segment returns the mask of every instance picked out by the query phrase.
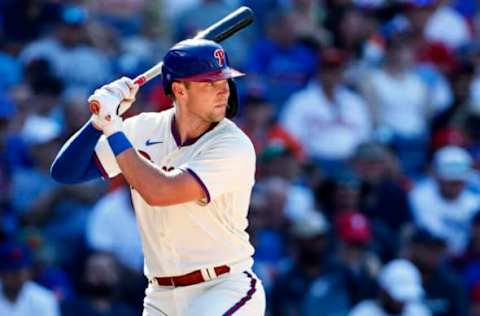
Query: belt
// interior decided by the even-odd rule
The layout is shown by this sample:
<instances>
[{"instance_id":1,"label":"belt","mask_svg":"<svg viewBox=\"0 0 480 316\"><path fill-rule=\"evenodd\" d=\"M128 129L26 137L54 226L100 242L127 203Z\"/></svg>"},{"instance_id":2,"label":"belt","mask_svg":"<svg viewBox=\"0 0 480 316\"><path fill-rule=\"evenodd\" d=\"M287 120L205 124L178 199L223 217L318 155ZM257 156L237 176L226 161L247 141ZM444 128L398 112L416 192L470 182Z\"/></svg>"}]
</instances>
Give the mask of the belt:
<instances>
[{"instance_id":1,"label":"belt","mask_svg":"<svg viewBox=\"0 0 480 316\"><path fill-rule=\"evenodd\" d=\"M168 277L155 277L154 279L158 285L163 286L175 286L175 287L192 285L204 282L226 273L230 272L230 267L226 265L221 266L213 267L213 271L210 269L205 269L203 274L201 270L197 270L184 275ZM215 272L215 275L211 275L211 271L212 272ZM206 274L206 278L204 278L204 274Z\"/></svg>"}]
</instances>

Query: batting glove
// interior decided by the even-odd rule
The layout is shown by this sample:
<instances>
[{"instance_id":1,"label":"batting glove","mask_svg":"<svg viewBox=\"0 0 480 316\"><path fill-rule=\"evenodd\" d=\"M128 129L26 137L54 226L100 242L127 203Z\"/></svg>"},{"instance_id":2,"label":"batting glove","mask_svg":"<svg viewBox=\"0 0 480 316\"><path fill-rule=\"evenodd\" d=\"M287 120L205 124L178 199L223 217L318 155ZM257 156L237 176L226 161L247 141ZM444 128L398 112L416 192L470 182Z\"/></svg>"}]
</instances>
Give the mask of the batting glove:
<instances>
[{"instance_id":1,"label":"batting glove","mask_svg":"<svg viewBox=\"0 0 480 316\"><path fill-rule=\"evenodd\" d=\"M123 120L120 116L116 115L114 115L111 120L104 125L103 129L102 129L105 136L107 137L116 133L122 131L123 125Z\"/></svg>"},{"instance_id":2,"label":"batting glove","mask_svg":"<svg viewBox=\"0 0 480 316\"><path fill-rule=\"evenodd\" d=\"M88 102L91 104L96 102L98 113L92 113L94 114L98 114L104 110L103 112L111 115L115 114L120 116L126 112L130 108L134 101L140 85L135 84L132 80L126 77L121 78L101 87L102 88L96 90L93 95L89 97Z\"/></svg>"},{"instance_id":3,"label":"batting glove","mask_svg":"<svg viewBox=\"0 0 480 316\"><path fill-rule=\"evenodd\" d=\"M120 116L116 115L112 115L108 117L108 121L101 113L97 114L99 115L95 114L92 115L90 120L95 128L102 131L104 135L108 137L109 136L117 132L118 132L122 131L123 125L123 120Z\"/></svg>"},{"instance_id":4,"label":"batting glove","mask_svg":"<svg viewBox=\"0 0 480 316\"><path fill-rule=\"evenodd\" d=\"M131 106L135 100L136 95L139 89L139 85L134 83L132 79L126 77L122 77L122 78L115 81L105 86L105 89L113 93L122 97L122 100L119 105L117 109L117 113L116 114L120 116L124 114Z\"/></svg>"}]
</instances>

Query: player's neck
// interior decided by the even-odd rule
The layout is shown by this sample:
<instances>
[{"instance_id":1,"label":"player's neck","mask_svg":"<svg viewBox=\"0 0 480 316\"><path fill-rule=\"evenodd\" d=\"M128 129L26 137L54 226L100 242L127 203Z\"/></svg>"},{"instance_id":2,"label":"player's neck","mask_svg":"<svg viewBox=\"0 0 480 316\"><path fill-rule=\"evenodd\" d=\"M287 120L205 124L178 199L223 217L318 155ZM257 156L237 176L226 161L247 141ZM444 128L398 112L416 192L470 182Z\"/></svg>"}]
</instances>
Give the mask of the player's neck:
<instances>
[{"instance_id":1,"label":"player's neck","mask_svg":"<svg viewBox=\"0 0 480 316\"><path fill-rule=\"evenodd\" d=\"M207 131L212 128L212 123L202 120L192 115L186 114L181 111L176 111L175 116L175 122L178 133L179 134L181 143L183 144L189 140L195 139L199 137Z\"/></svg>"}]
</instances>

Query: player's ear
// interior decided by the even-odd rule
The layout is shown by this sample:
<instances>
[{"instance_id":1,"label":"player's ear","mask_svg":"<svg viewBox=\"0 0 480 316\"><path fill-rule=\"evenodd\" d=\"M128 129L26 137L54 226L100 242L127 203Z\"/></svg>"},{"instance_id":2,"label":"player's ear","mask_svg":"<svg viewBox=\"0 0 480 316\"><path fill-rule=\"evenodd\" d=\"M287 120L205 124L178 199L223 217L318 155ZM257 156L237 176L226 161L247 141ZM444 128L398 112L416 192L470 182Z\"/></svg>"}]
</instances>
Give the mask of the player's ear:
<instances>
[{"instance_id":1,"label":"player's ear","mask_svg":"<svg viewBox=\"0 0 480 316\"><path fill-rule=\"evenodd\" d=\"M171 86L173 94L177 96L184 96L186 91L186 88L184 84L180 82L174 81Z\"/></svg>"}]
</instances>

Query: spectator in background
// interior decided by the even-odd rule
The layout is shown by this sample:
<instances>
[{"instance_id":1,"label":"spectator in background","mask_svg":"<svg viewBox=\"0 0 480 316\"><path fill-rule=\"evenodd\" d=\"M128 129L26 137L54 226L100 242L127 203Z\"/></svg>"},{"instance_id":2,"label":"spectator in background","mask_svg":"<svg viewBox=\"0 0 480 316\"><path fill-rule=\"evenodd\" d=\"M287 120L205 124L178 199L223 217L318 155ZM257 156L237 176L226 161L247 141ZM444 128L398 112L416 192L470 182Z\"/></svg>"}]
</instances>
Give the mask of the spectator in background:
<instances>
[{"instance_id":1,"label":"spectator in background","mask_svg":"<svg viewBox=\"0 0 480 316\"><path fill-rule=\"evenodd\" d=\"M379 57L374 53L375 49L371 49L380 43L378 33L379 23L375 15L376 13L375 8L369 6L368 4L363 7L361 5L352 3L344 3L342 4L333 6L326 11L326 17L325 24L331 33L331 40L334 46L348 52L350 56L348 63L345 67L344 76L344 83L356 91L361 91L361 87L365 78L375 65L377 66ZM384 1L382 0L373 0L376 1ZM372 0L366 0L367 2Z\"/></svg>"},{"instance_id":2,"label":"spectator in background","mask_svg":"<svg viewBox=\"0 0 480 316\"><path fill-rule=\"evenodd\" d=\"M360 207L360 194L361 184L357 175L351 171L345 169L343 173L329 179L317 188L317 200L324 208L326 215L333 221L344 214L359 214L364 212ZM383 261L392 259L396 257L398 249L398 232L388 227L383 221L372 218L370 221L374 242L372 242L372 248Z\"/></svg>"},{"instance_id":3,"label":"spectator in background","mask_svg":"<svg viewBox=\"0 0 480 316\"><path fill-rule=\"evenodd\" d=\"M253 46L252 50L253 54L249 57L249 61L246 65L247 71L252 75L253 81L257 81L262 83L268 88L266 92L267 99L273 104L276 109L276 113L280 112L284 106L284 102L294 93L303 88L308 81L314 74L316 63L315 53L311 48L300 42L296 36L295 26L292 11L278 9L271 12L267 19L267 37L259 39Z\"/></svg>"},{"instance_id":4,"label":"spectator in background","mask_svg":"<svg viewBox=\"0 0 480 316\"><path fill-rule=\"evenodd\" d=\"M9 137L9 120L15 115L16 109L15 104L8 98L4 95L0 94L0 224L0 241L2 240L1 236L12 232L17 227L16 217L11 208L11 192L10 190L12 171L13 166L11 161L9 143L8 139Z\"/></svg>"},{"instance_id":5,"label":"spectator in background","mask_svg":"<svg viewBox=\"0 0 480 316\"><path fill-rule=\"evenodd\" d=\"M1 1L0 22L0 29L3 29L5 40L17 47L24 45L30 41L32 41L41 36L54 22L58 17L62 5L56 1L25 0L7 1Z\"/></svg>"},{"instance_id":6,"label":"spectator in background","mask_svg":"<svg viewBox=\"0 0 480 316\"><path fill-rule=\"evenodd\" d=\"M248 94L244 102L242 119L239 126L251 140L255 148L257 155L259 155L270 145L277 144L285 148L294 154L295 158L301 161L305 158L303 149L299 142L292 136L281 126L275 121L275 109L269 101L263 97L264 96L252 94Z\"/></svg>"},{"instance_id":7,"label":"spectator in background","mask_svg":"<svg viewBox=\"0 0 480 316\"><path fill-rule=\"evenodd\" d=\"M331 44L348 52L356 57L360 57L362 54L366 40L370 37L375 30L376 23L374 18L372 18L373 10L368 10L368 8L362 10L361 6L346 2L343 4L333 6L326 12L327 14L325 24L328 30L332 33Z\"/></svg>"},{"instance_id":8,"label":"spectator in background","mask_svg":"<svg viewBox=\"0 0 480 316\"><path fill-rule=\"evenodd\" d=\"M347 212L337 216L335 222L336 240L338 241L337 250L340 263L345 269L347 285L351 306L355 305L365 299L373 298L375 294L376 286L375 280L381 265L379 259L375 253L370 247L373 242L373 236L368 218L357 212Z\"/></svg>"},{"instance_id":9,"label":"spectator in background","mask_svg":"<svg viewBox=\"0 0 480 316\"><path fill-rule=\"evenodd\" d=\"M91 182L76 186L63 186L54 182L50 175L50 166L60 146L61 127L54 120L36 115L35 119L27 120L22 130L21 134L28 145L28 149L33 165L15 169L12 178L11 192L12 198L12 206L17 215L22 219L25 226L39 227L50 242L54 245L61 263L65 263L75 257L77 247L81 246L88 213L93 202L97 199L103 188L99 182Z\"/></svg>"},{"instance_id":10,"label":"spectator in background","mask_svg":"<svg viewBox=\"0 0 480 316\"><path fill-rule=\"evenodd\" d=\"M480 107L480 62L479 64L480 58L480 43L474 41L466 51L466 56L472 63L475 67L475 76L471 86L470 97L472 105L478 110ZM479 29L480 31L480 24Z\"/></svg>"},{"instance_id":11,"label":"spectator in background","mask_svg":"<svg viewBox=\"0 0 480 316\"><path fill-rule=\"evenodd\" d=\"M345 165L346 161L353 153L357 145L369 137L371 124L369 112L364 100L357 94L344 86L342 79L343 68L347 57L345 52L334 48L323 50L320 65L317 69L316 78L310 82L306 88L294 94L287 102L281 115L280 122L286 130L299 140L306 152L307 156L320 166L325 173L332 174L341 170Z\"/></svg>"},{"instance_id":12,"label":"spectator in background","mask_svg":"<svg viewBox=\"0 0 480 316\"><path fill-rule=\"evenodd\" d=\"M445 41L429 38L426 31L430 27L435 8L444 0L428 0L424 1L412 0L408 0L404 2L404 12L406 17L404 29L408 31L411 37L410 41L414 47L416 59L419 64L417 71L428 86L430 90L430 97L432 104L436 109L443 110L452 102L451 90L444 76L449 76L451 72L455 67L456 58L453 49ZM442 22L441 28L447 26L448 32L441 31L441 33L435 30L436 36L444 37L456 32L450 29L450 24ZM434 28L437 28L440 24L435 22ZM452 28L456 27L455 22Z\"/></svg>"},{"instance_id":13,"label":"spectator in background","mask_svg":"<svg viewBox=\"0 0 480 316\"><path fill-rule=\"evenodd\" d=\"M371 107L376 134L378 138L393 145L403 165L405 172L410 175L420 172L426 153L424 149L427 135L427 122L430 115L430 107L427 87L415 70L414 57L414 51L411 40L406 33L397 33L387 39L384 63L381 68L371 73L364 83L364 92Z\"/></svg>"},{"instance_id":14,"label":"spectator in background","mask_svg":"<svg viewBox=\"0 0 480 316\"><path fill-rule=\"evenodd\" d=\"M0 244L0 315L17 316L28 316L32 315L45 316L60 316L59 305L54 293L31 281L32 273L32 264L30 251L24 246L12 241L8 241Z\"/></svg>"},{"instance_id":15,"label":"spectator in background","mask_svg":"<svg viewBox=\"0 0 480 316\"><path fill-rule=\"evenodd\" d=\"M454 100L452 105L446 109L438 113L431 121L431 128L432 139L435 139L438 133L444 132L449 129L455 129L461 131L465 131L468 118L472 109L471 89L475 74L475 68L474 64L466 60L464 61L459 61L454 72L450 76L450 81L452 84Z\"/></svg>"},{"instance_id":16,"label":"spectator in background","mask_svg":"<svg viewBox=\"0 0 480 316\"><path fill-rule=\"evenodd\" d=\"M127 305L117 299L120 282L122 281L117 264L112 255L105 252L93 252L86 258L82 280L83 284L82 295L75 299L65 301L62 305L62 316L128 316L139 315Z\"/></svg>"},{"instance_id":17,"label":"spectator in background","mask_svg":"<svg viewBox=\"0 0 480 316\"><path fill-rule=\"evenodd\" d=\"M437 151L432 162L432 169L433 175L416 184L409 196L415 224L435 235L442 238L447 242L449 254L458 254L463 252L467 246L469 229L471 220L480 207L480 194L470 191L467 185L472 171L472 159L467 151L462 148L454 146L446 146Z\"/></svg>"},{"instance_id":18,"label":"spectator in background","mask_svg":"<svg viewBox=\"0 0 480 316\"><path fill-rule=\"evenodd\" d=\"M304 213L316 208L315 197L310 184L311 178L316 171L313 167L309 170L302 168L291 152L281 146L273 145L268 147L259 157L260 163L259 168L262 168L262 175L256 185L261 190L266 190L267 194L272 194L271 200L271 205L280 210L281 209L284 215L290 220L295 220L300 217L304 217Z\"/></svg>"},{"instance_id":19,"label":"spectator in background","mask_svg":"<svg viewBox=\"0 0 480 316\"><path fill-rule=\"evenodd\" d=\"M347 285L343 271L340 265L334 262L328 254L330 249L329 238L330 227L325 217L320 212L311 212L293 223L290 231L295 252L296 251L294 260L291 267L278 276L273 288L271 306L273 315L278 316L314 316L320 313L324 315L345 315L349 307L349 299Z\"/></svg>"},{"instance_id":20,"label":"spectator in background","mask_svg":"<svg viewBox=\"0 0 480 316\"><path fill-rule=\"evenodd\" d=\"M471 302L469 312L469 316L480 316L480 283L477 283L473 289L472 290L470 296L470 300Z\"/></svg>"},{"instance_id":21,"label":"spectator in background","mask_svg":"<svg viewBox=\"0 0 480 316\"><path fill-rule=\"evenodd\" d=\"M96 306L93 315L102 314L100 306L111 299L91 299L104 290L85 286L77 299L69 280L78 282L83 276L80 270L87 245L95 251L110 250L119 263L121 282L115 285L115 299L141 310L144 284L138 286L129 273L142 258L127 250L137 242L123 231L118 236L116 221L110 214L118 212L132 225L133 214L128 212L128 197L114 190L109 197L124 208L108 208L109 202L96 200L103 188L94 183L83 186L56 186L43 177L44 167L57 140L71 134L90 115L85 104L89 90L113 76L135 76L156 63L174 36L184 39L240 5L252 6L256 22L225 42L234 53L231 62L255 71L258 80L238 85L243 108L245 132L251 137L257 150L257 179L249 212L252 243L256 244L255 269L267 289L267 308L281 309L288 306L298 315L329 315L330 307L320 308L333 294L332 304L338 304L339 315L346 316L353 302L365 298L357 292L359 282L370 294L372 269L369 257L378 256L383 263L398 256L398 249L413 220L407 193L412 183L425 175L424 167L436 150L448 144L468 148L476 167L480 167L480 47L477 43L479 4L472 0L414 0L106 0L0 0L0 241L12 236L27 242L34 250L33 280L54 292L58 300L68 298L69 308L90 316L87 309ZM440 266L436 268L422 268L429 291L428 304L440 315L463 315L467 310L460 307L461 286L470 294L472 316L480 316L479 264L480 260L480 214L472 208L473 220L463 220L464 206L472 201L470 189L480 192L480 177L470 168L471 179L446 181L466 183L456 199L444 198L454 194L434 175L416 184L414 190L421 206L415 216L435 228L437 221L453 244L466 244L455 255L455 266L463 282L459 282L446 266L445 244L433 242L413 242L408 245L419 266ZM415 120L403 117L420 98L405 82L418 81L424 86L427 106L418 111L425 140L416 144L393 143L392 150L371 141L386 141L385 134L366 132L371 129L371 115L357 94L371 76L382 72L390 73L389 86L400 115L393 121L402 129L417 124ZM291 223L300 223L319 207L335 227L339 237L315 263L305 264L307 254L297 261L292 252L314 253L316 242L293 241L290 254L288 241ZM145 85L129 115L171 107L171 100L164 95L160 80ZM334 177L332 189L316 201L312 191L329 176L345 169L351 165L359 178L355 181ZM400 31L400 41L393 49L387 47L387 57L410 65L406 71L389 72L381 63L385 43L390 45ZM341 62L326 58L318 71L316 50L329 51L329 45L340 49L349 57ZM292 97L306 103L304 118L295 118L301 111L292 106L280 114ZM367 216L368 227L348 221L340 230L339 218L356 218ZM266 84L260 101L249 95L251 86ZM472 34L466 27L466 19L453 10L452 6L469 8L468 17ZM325 156L335 162L341 160L337 169L326 163L319 166ZM353 139L350 151L344 150L344 134ZM317 80L317 87L301 91L311 78ZM397 161L415 178L409 179L403 173ZM427 159L423 154L429 141L432 145ZM295 119L290 131L283 123ZM328 228L322 235L328 238L333 232ZM305 276L311 271L320 271L314 277ZM49 140L48 129L58 135ZM16 314L0 310L0 316ZM34 310L27 315L42 315ZM352 231L363 233L352 237Z\"/></svg>"},{"instance_id":22,"label":"spectator in background","mask_svg":"<svg viewBox=\"0 0 480 316\"><path fill-rule=\"evenodd\" d=\"M470 28L464 16L463 16L450 5L451 0L428 0L431 4L431 14L426 23L424 30L424 34L427 39L433 42L437 41L442 43L453 49L457 49L468 44L472 37Z\"/></svg>"},{"instance_id":23,"label":"spectator in background","mask_svg":"<svg viewBox=\"0 0 480 316\"><path fill-rule=\"evenodd\" d=\"M456 269L463 279L463 282L467 292L476 295L480 294L479 290L480 278L480 212L477 212L472 221L469 232L469 239L467 247L464 253L457 257L453 261Z\"/></svg>"},{"instance_id":24,"label":"spectator in background","mask_svg":"<svg viewBox=\"0 0 480 316\"><path fill-rule=\"evenodd\" d=\"M43 199L57 189L61 189L53 181L49 175L49 165L52 158L54 158L55 152L59 147L58 141L61 131L61 126L52 119L39 116L35 116L25 122L21 132L22 138L27 145L29 154L33 165L25 166L15 169L12 175L12 203L14 208L18 214L29 214L33 216L37 207L36 202ZM44 211L50 211L49 206L44 205L43 200L40 208Z\"/></svg>"},{"instance_id":25,"label":"spectator in background","mask_svg":"<svg viewBox=\"0 0 480 316\"><path fill-rule=\"evenodd\" d=\"M258 240L257 247L260 246L261 250L257 249L255 254L260 254L262 251L266 253L281 253L286 255L286 242L287 228L289 223L305 217L308 214L316 207L312 190L303 180L298 163L290 152L281 147L273 146L273 148L268 148L260 157L260 168L261 176L255 185L255 190L268 203L265 207L263 212L268 220L268 225L258 233ZM266 239L266 243L261 242Z\"/></svg>"},{"instance_id":26,"label":"spectator in background","mask_svg":"<svg viewBox=\"0 0 480 316\"><path fill-rule=\"evenodd\" d=\"M181 14L186 10L190 8L194 5L198 4L200 0L184 0L180 2L175 0L163 0L161 10L165 12L165 15L168 20L172 20L173 21ZM271 0L274 1L276 0Z\"/></svg>"},{"instance_id":27,"label":"spectator in background","mask_svg":"<svg viewBox=\"0 0 480 316\"><path fill-rule=\"evenodd\" d=\"M111 61L100 51L92 47L84 41L85 31L84 27L87 20L86 12L82 7L68 6L64 6L62 10L60 20L57 28L53 29L53 34L41 38L28 44L21 53L20 58L25 66L36 59L43 58L49 62L55 75L59 76L68 86L80 86L91 89L109 80L112 76Z\"/></svg>"},{"instance_id":28,"label":"spectator in background","mask_svg":"<svg viewBox=\"0 0 480 316\"><path fill-rule=\"evenodd\" d=\"M314 49L317 49L323 46L326 46L331 39L327 31L322 26L324 12L320 2L316 0L291 0L292 19L295 26L296 36L300 41L310 46Z\"/></svg>"},{"instance_id":29,"label":"spectator in background","mask_svg":"<svg viewBox=\"0 0 480 316\"><path fill-rule=\"evenodd\" d=\"M265 147L259 155L257 173L258 179L273 177L280 177L291 182L292 185L305 185L302 181L303 174L301 171L301 161L299 161L293 152L282 143L273 141Z\"/></svg>"},{"instance_id":30,"label":"spectator in background","mask_svg":"<svg viewBox=\"0 0 480 316\"><path fill-rule=\"evenodd\" d=\"M141 27L142 19L141 13L145 8L147 2L156 2L156 0L151 0L147 1L143 0L105 0L101 1L87 1L89 11L94 15L96 19L109 24L121 33L122 36L128 36L139 32Z\"/></svg>"},{"instance_id":31,"label":"spectator in background","mask_svg":"<svg viewBox=\"0 0 480 316\"><path fill-rule=\"evenodd\" d=\"M425 291L425 303L432 312L433 316L466 316L468 304L464 289L457 274L447 265L446 258L446 244L443 239L435 236L423 229L415 229L407 238L405 252L405 256L417 267L421 274L423 287Z\"/></svg>"},{"instance_id":32,"label":"spectator in background","mask_svg":"<svg viewBox=\"0 0 480 316\"><path fill-rule=\"evenodd\" d=\"M386 316L390 315L409 316L430 316L431 314L427 307L421 303L424 293L421 282L421 277L416 267L409 261L402 259L397 259L390 262L383 267L378 276L379 290L376 300L366 300L355 306L348 316Z\"/></svg>"},{"instance_id":33,"label":"spectator in background","mask_svg":"<svg viewBox=\"0 0 480 316\"><path fill-rule=\"evenodd\" d=\"M87 245L92 249L98 251L105 251L113 254L118 262L133 272L142 274L143 268L143 255L140 241L140 237L136 222L134 210L132 204L130 193L126 185L124 185L103 196L93 207L88 217L88 221L86 227L86 237ZM115 225L111 224L112 219L115 219Z\"/></svg>"},{"instance_id":34,"label":"spectator in background","mask_svg":"<svg viewBox=\"0 0 480 316\"><path fill-rule=\"evenodd\" d=\"M29 110L31 111L26 118L26 124L28 124L28 120L34 120L38 118L48 118L52 119L57 123L61 125L63 124L63 118L61 106L61 97L64 90L64 85L60 79L48 73L42 73L32 79L30 86L33 94L32 97L35 101L35 107Z\"/></svg>"},{"instance_id":35,"label":"spectator in background","mask_svg":"<svg viewBox=\"0 0 480 316\"><path fill-rule=\"evenodd\" d=\"M279 214L275 212L275 208L270 207L275 204L274 200L272 204L272 196L265 191L256 189L252 193L248 215L250 223L247 229L249 233L252 243L255 247L254 259L255 259L253 270L260 276L265 289L268 300L270 298L272 287L275 280L284 263L289 260L287 248L286 234L287 220L283 214L283 212Z\"/></svg>"},{"instance_id":36,"label":"spectator in background","mask_svg":"<svg viewBox=\"0 0 480 316\"><path fill-rule=\"evenodd\" d=\"M335 218L340 215L349 212L359 212L359 205L360 183L356 174L349 169L346 169L332 177L327 178L316 190L317 203L322 206L328 218L334 221Z\"/></svg>"},{"instance_id":37,"label":"spectator in background","mask_svg":"<svg viewBox=\"0 0 480 316\"><path fill-rule=\"evenodd\" d=\"M122 37L121 41L115 40L111 40L112 44L120 44L119 51L111 49L112 52L119 52L118 60L119 72L125 74L129 77L133 78L161 60L172 44L173 30L170 26L169 22L165 18L165 11L159 8L165 1L162 0L144 1L144 6L141 27L138 33L134 33L127 37ZM109 29L104 27L107 35L113 33L116 29ZM97 34L93 33L91 38L98 38ZM162 86L160 79L156 86L157 87ZM129 18L131 16L131 12L127 10ZM103 45L99 40L97 45Z\"/></svg>"},{"instance_id":38,"label":"spectator in background","mask_svg":"<svg viewBox=\"0 0 480 316\"><path fill-rule=\"evenodd\" d=\"M50 240L46 237L41 230L31 226L29 227L24 227L17 237L32 250L32 256L34 276L34 281L52 291L55 295L60 304L66 299L75 295L74 286L72 279L78 277L74 274L70 274L67 270L67 267L76 271L78 270L68 265L75 266L76 263L60 264L58 258L58 251ZM83 254L82 249L76 248L78 255Z\"/></svg>"},{"instance_id":39,"label":"spectator in background","mask_svg":"<svg viewBox=\"0 0 480 316\"><path fill-rule=\"evenodd\" d=\"M359 145L356 149L351 161L354 169L359 177L361 183L360 192L360 199L359 203L361 211L371 219L382 222L393 231L399 231L410 222L412 218L407 193L405 189L398 180L394 177L389 169L388 154L388 149L378 143L372 142L367 142Z\"/></svg>"},{"instance_id":40,"label":"spectator in background","mask_svg":"<svg viewBox=\"0 0 480 316\"><path fill-rule=\"evenodd\" d=\"M20 84L23 78L23 71L22 66L18 59L5 49L5 44L0 44L0 72L2 75L0 78L0 93L3 93L16 85ZM2 41L2 37L0 33L0 42Z\"/></svg>"}]
</instances>

